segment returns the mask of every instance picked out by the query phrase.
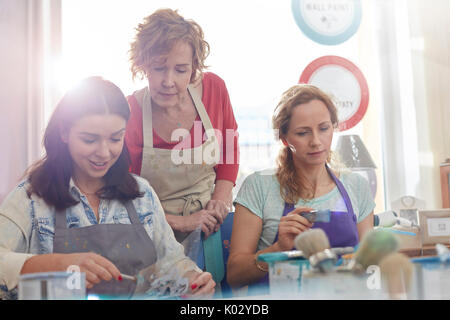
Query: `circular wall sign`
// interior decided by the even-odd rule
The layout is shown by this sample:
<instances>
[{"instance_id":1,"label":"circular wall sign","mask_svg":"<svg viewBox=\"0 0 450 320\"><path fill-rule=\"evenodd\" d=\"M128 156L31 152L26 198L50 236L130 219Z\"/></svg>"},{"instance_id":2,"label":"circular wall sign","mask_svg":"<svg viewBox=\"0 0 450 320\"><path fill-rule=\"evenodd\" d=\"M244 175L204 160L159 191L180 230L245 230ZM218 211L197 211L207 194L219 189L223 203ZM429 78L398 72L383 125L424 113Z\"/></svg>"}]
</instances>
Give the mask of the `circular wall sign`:
<instances>
[{"instance_id":1,"label":"circular wall sign","mask_svg":"<svg viewBox=\"0 0 450 320\"><path fill-rule=\"evenodd\" d=\"M291 6L295 21L303 33L312 40L321 44L328 45L336 45L344 42L356 33L360 25L362 12L360 0L292 0Z\"/></svg>"},{"instance_id":2,"label":"circular wall sign","mask_svg":"<svg viewBox=\"0 0 450 320\"><path fill-rule=\"evenodd\" d=\"M301 75L299 82L309 84L316 86L331 96L338 110L339 128L340 131L348 130L356 125L364 116L368 107L369 97L369 92L367 83L361 71L350 61L338 56L324 56L313 61L307 66Z\"/></svg>"}]
</instances>

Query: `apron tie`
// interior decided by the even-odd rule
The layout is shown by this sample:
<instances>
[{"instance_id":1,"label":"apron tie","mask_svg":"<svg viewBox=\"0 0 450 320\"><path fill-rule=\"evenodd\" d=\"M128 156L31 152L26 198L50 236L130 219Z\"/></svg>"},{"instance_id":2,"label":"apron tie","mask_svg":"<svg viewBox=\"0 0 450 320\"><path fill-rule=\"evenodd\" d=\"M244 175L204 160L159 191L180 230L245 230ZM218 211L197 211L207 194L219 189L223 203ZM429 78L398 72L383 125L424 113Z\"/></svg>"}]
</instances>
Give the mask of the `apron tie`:
<instances>
[{"instance_id":1,"label":"apron tie","mask_svg":"<svg viewBox=\"0 0 450 320\"><path fill-rule=\"evenodd\" d=\"M183 207L183 211L182 212L184 217L188 216L191 214L191 210L192 206L195 202L198 202L200 205L201 209L203 209L203 206L199 196L197 195L189 195L187 196L183 196L182 199L185 200L185 203Z\"/></svg>"}]
</instances>

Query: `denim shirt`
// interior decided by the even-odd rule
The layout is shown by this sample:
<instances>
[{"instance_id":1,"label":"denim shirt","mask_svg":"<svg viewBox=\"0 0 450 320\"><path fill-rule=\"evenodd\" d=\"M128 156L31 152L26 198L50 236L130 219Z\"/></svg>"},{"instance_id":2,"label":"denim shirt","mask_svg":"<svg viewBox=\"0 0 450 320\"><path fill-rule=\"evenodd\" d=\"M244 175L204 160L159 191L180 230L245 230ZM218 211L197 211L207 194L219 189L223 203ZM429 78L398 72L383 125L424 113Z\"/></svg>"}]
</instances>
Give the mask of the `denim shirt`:
<instances>
[{"instance_id":1,"label":"denim shirt","mask_svg":"<svg viewBox=\"0 0 450 320\"><path fill-rule=\"evenodd\" d=\"M17 287L21 270L25 261L35 254L47 254L52 253L53 247L55 212L54 208L47 205L43 199L33 194L29 197L26 193L30 183L24 180L10 193L0 207L0 298L12 299L17 298ZM140 190L145 196L132 200L139 217L150 238L154 241L157 253L157 257L160 268L162 274L169 272L174 268L178 268L182 273L193 270L200 271L194 263L184 255L184 247L176 241L171 228L167 222L163 209L157 196L153 189L146 180L138 176L134 175ZM71 195L80 202L66 210L67 226L71 228L85 227L96 224L131 224L126 208L120 201L101 199L98 210L99 216L99 221L97 221L95 214L86 197L79 190L71 178L69 187Z\"/></svg>"}]
</instances>

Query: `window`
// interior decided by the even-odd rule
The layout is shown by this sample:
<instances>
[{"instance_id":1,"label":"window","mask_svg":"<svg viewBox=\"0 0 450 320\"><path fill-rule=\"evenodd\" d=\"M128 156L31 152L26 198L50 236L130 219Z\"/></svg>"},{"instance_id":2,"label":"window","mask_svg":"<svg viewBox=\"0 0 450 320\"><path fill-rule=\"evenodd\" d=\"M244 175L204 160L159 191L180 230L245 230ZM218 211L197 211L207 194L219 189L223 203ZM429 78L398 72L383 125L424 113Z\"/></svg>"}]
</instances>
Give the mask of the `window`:
<instances>
[{"instance_id":1,"label":"window","mask_svg":"<svg viewBox=\"0 0 450 320\"><path fill-rule=\"evenodd\" d=\"M136 0L132 2L103 0L90 1L84 0L62 0L62 57L58 63L60 92L64 91L79 79L93 75L100 75L116 83L127 95L146 85L144 81L133 82L129 71L128 54L129 44L134 36L134 29L143 18L159 8L168 7L176 9L184 16L195 20L200 24L211 47L211 53L206 62L212 71L225 80L239 127L241 150L241 169L238 185L246 175L256 170L274 166L278 146L273 138L271 123L272 112L283 92L298 81L303 70L311 61L326 55L340 56L353 62L363 73L369 85L370 97L368 110L360 123L353 128L335 135L334 146L340 134L355 134L360 135L376 164L378 185L375 212L386 210L391 200L400 195L410 194L421 197L420 192L431 199L428 204L436 206L436 197L419 184L424 181L430 182L438 188L438 171L433 163L432 150L423 151L419 135L422 131L418 127L425 103L418 103L428 94L422 90L418 97L417 88L420 75L417 63L426 57L417 55L427 36L417 30L414 23L432 19L430 14L420 10L427 1L417 0L413 1L395 0L374 1L362 0L363 19L357 33L340 45L329 46L316 43L304 35L294 21L290 1L254 0L241 1L235 0L224 1ZM450 7L445 1L439 1L434 10L437 15L442 7ZM445 152L442 147L438 147L441 154Z\"/></svg>"}]
</instances>

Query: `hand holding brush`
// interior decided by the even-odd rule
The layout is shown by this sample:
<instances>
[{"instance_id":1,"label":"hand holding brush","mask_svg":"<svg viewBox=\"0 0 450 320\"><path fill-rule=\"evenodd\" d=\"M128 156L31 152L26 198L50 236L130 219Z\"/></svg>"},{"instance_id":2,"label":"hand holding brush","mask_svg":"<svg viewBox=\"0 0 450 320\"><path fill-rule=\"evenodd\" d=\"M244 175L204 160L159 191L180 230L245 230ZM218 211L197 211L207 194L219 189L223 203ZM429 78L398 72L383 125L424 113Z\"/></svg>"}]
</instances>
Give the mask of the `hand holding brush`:
<instances>
[{"instance_id":1,"label":"hand holding brush","mask_svg":"<svg viewBox=\"0 0 450 320\"><path fill-rule=\"evenodd\" d=\"M285 216L280 219L278 230L278 237L277 244L279 248L279 251L286 251L291 250L294 246L294 241L295 237L311 228L313 224L306 218L300 215L300 213L308 212L313 210L312 208L302 207L298 207L290 212Z\"/></svg>"}]
</instances>

